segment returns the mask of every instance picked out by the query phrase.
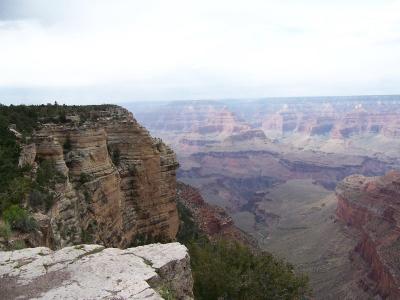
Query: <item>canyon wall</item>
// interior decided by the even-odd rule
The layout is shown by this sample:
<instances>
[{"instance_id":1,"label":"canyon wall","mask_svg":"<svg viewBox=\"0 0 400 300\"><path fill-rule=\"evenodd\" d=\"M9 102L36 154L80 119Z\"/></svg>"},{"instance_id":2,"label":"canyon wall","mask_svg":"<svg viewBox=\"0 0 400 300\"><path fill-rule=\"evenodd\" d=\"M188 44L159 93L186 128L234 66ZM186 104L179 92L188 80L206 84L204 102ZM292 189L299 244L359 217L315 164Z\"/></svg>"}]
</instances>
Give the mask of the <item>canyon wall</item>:
<instances>
[{"instance_id":1,"label":"canyon wall","mask_svg":"<svg viewBox=\"0 0 400 300\"><path fill-rule=\"evenodd\" d=\"M337 217L349 227L354 229L358 232L359 240L354 252L362 257L368 267L365 278L359 280L365 290L367 290L373 294L378 294L387 299L400 299L400 266L399 262L400 240L400 173L393 171L382 177L370 178L358 175L351 176L342 181L338 186L336 192L338 201L337 212Z\"/></svg>"},{"instance_id":2,"label":"canyon wall","mask_svg":"<svg viewBox=\"0 0 400 300\"><path fill-rule=\"evenodd\" d=\"M176 151L181 167L178 174L180 180L197 188L208 201L226 208L231 212L239 210L254 198L255 193L264 191L272 186L289 180L310 179L330 190L334 190L337 182L352 174L362 174L368 176L382 175L392 169L399 168L400 162L396 148L397 142L383 133L390 128L396 128L400 107L400 97L380 96L364 97L326 98L300 98L218 101L187 101L131 107L134 113L156 135L163 138ZM212 127L214 130L199 130Z\"/></svg>"},{"instance_id":3,"label":"canyon wall","mask_svg":"<svg viewBox=\"0 0 400 300\"><path fill-rule=\"evenodd\" d=\"M54 204L46 211L42 209L36 209L35 219L40 220L41 235L27 242L32 246L42 245L54 248L85 242L92 242L115 247L124 247L154 240L174 240L179 224L175 200L176 190L175 172L178 166L173 151L157 139L153 139L145 128L139 125L129 112L119 107L111 106L104 111L94 111L92 118L83 122L72 122L61 124L42 124L32 137L30 144L24 147L19 165L33 165L33 172L44 161L51 161L64 178L56 184Z\"/></svg>"},{"instance_id":4,"label":"canyon wall","mask_svg":"<svg viewBox=\"0 0 400 300\"><path fill-rule=\"evenodd\" d=\"M255 240L235 226L232 219L225 210L220 207L206 203L198 190L191 186L178 181L177 198L178 203L182 205L190 212L190 216L201 233L205 235L211 240L225 239L239 242L252 248L257 250L257 244Z\"/></svg>"},{"instance_id":5,"label":"canyon wall","mask_svg":"<svg viewBox=\"0 0 400 300\"><path fill-rule=\"evenodd\" d=\"M225 209L238 227L255 238L262 248L286 259L308 274L317 299L366 299L377 290L365 272L364 260L353 251L349 256L349 252L355 248L357 232L336 221L335 212L337 201L334 191L338 182L353 174L361 174L365 176L380 176L394 169L400 169L400 142L398 138L400 114L400 96L357 96L353 97L278 98L270 99L203 101L188 101L127 106L144 125L155 135L163 138L176 152L181 166L178 172L179 180L196 188L200 195L188 188L183 194L192 200L189 204L202 225L212 231L219 229L220 224L198 199L202 198L212 206L217 205ZM361 244L358 249L369 248Z\"/></svg>"},{"instance_id":6,"label":"canyon wall","mask_svg":"<svg viewBox=\"0 0 400 300\"><path fill-rule=\"evenodd\" d=\"M322 97L306 98L302 97L241 100L199 101L184 101L165 104L146 104L129 107L150 130L159 131L193 132L208 133L221 131L230 132L241 131L246 128L261 129L267 132L275 132L280 135L285 135L295 133L300 133L312 136L326 136L339 139L361 134L380 134L392 138L398 137L400 130L399 116L400 112L400 96L365 96L343 97ZM207 131L197 130L201 128L212 128L215 130Z\"/></svg>"}]
</instances>

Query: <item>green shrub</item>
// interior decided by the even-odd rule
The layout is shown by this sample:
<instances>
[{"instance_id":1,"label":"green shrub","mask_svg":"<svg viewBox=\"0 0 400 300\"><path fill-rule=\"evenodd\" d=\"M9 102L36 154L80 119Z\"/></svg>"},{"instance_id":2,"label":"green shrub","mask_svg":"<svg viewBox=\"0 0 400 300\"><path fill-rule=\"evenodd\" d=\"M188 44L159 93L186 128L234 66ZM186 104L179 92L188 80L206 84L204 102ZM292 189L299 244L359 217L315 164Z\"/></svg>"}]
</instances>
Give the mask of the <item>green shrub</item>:
<instances>
[{"instance_id":1,"label":"green shrub","mask_svg":"<svg viewBox=\"0 0 400 300\"><path fill-rule=\"evenodd\" d=\"M34 208L42 206L45 202L46 195L40 191L39 191L35 189L30 193L29 198L29 202L30 206Z\"/></svg>"},{"instance_id":2,"label":"green shrub","mask_svg":"<svg viewBox=\"0 0 400 300\"><path fill-rule=\"evenodd\" d=\"M120 163L120 150L117 148L112 147L108 145L107 146L108 152L114 165L118 166Z\"/></svg>"},{"instance_id":3,"label":"green shrub","mask_svg":"<svg viewBox=\"0 0 400 300\"><path fill-rule=\"evenodd\" d=\"M292 266L266 253L255 255L248 248L233 242L221 241L213 243L206 240L200 241L189 243L189 250L194 278L194 291L196 299L283 299L301 299L309 293L308 280L305 276L295 274Z\"/></svg>"},{"instance_id":4,"label":"green shrub","mask_svg":"<svg viewBox=\"0 0 400 300\"><path fill-rule=\"evenodd\" d=\"M81 232L80 236L81 238L81 242L86 243L84 244L88 244L93 243L93 239L94 240L92 235L86 230L82 229Z\"/></svg>"},{"instance_id":5,"label":"green shrub","mask_svg":"<svg viewBox=\"0 0 400 300\"><path fill-rule=\"evenodd\" d=\"M114 164L114 165L118 166L120 163L120 151L119 149L115 149L112 153L112 160Z\"/></svg>"},{"instance_id":6,"label":"green shrub","mask_svg":"<svg viewBox=\"0 0 400 300\"><path fill-rule=\"evenodd\" d=\"M86 188L83 192L85 201L86 203L90 203L91 201L91 195L90 193Z\"/></svg>"},{"instance_id":7,"label":"green shrub","mask_svg":"<svg viewBox=\"0 0 400 300\"><path fill-rule=\"evenodd\" d=\"M8 241L11 235L11 228L9 224L7 223L0 223L0 237L4 238L7 242Z\"/></svg>"},{"instance_id":8,"label":"green shrub","mask_svg":"<svg viewBox=\"0 0 400 300\"><path fill-rule=\"evenodd\" d=\"M20 250L26 248L26 245L24 241L22 240L17 240L12 243L10 251L11 250Z\"/></svg>"},{"instance_id":9,"label":"green shrub","mask_svg":"<svg viewBox=\"0 0 400 300\"><path fill-rule=\"evenodd\" d=\"M81 238L81 242L88 244L94 243L96 234L97 231L98 233L97 221L93 220L91 220L86 228L81 228L80 236Z\"/></svg>"},{"instance_id":10,"label":"green shrub","mask_svg":"<svg viewBox=\"0 0 400 300\"><path fill-rule=\"evenodd\" d=\"M180 242L185 244L189 242L197 239L200 238L201 234L199 229L193 220L193 218L192 214L189 209L185 207L182 203L178 201L177 203L177 207L180 223L179 230L177 234L177 240Z\"/></svg>"},{"instance_id":11,"label":"green shrub","mask_svg":"<svg viewBox=\"0 0 400 300\"><path fill-rule=\"evenodd\" d=\"M169 286L163 285L158 290L159 293L162 298L166 300L174 300L176 299L174 295Z\"/></svg>"},{"instance_id":12,"label":"green shrub","mask_svg":"<svg viewBox=\"0 0 400 300\"><path fill-rule=\"evenodd\" d=\"M52 192L48 191L42 191L35 189L33 189L29 195L29 205L33 208L41 208L47 211L51 208L54 203L54 195Z\"/></svg>"},{"instance_id":13,"label":"green shrub","mask_svg":"<svg viewBox=\"0 0 400 300\"><path fill-rule=\"evenodd\" d=\"M66 116L65 112L60 112L58 117L58 121L61 123L67 123L68 121L66 117Z\"/></svg>"},{"instance_id":14,"label":"green shrub","mask_svg":"<svg viewBox=\"0 0 400 300\"><path fill-rule=\"evenodd\" d=\"M29 178L23 177L14 177L9 184L7 190L0 194L0 209L3 213L5 209L11 205L15 204L19 204L25 198L26 194L30 191L31 187L31 181Z\"/></svg>"},{"instance_id":15,"label":"green shrub","mask_svg":"<svg viewBox=\"0 0 400 300\"><path fill-rule=\"evenodd\" d=\"M72 145L71 140L69 136L68 135L63 145L63 150L64 154L67 153L72 150Z\"/></svg>"},{"instance_id":16,"label":"green shrub","mask_svg":"<svg viewBox=\"0 0 400 300\"><path fill-rule=\"evenodd\" d=\"M57 183L63 183L66 179L64 175L60 172L57 169L54 161L52 160L44 160L40 162L36 177L36 184L39 188L44 189L53 189Z\"/></svg>"},{"instance_id":17,"label":"green shrub","mask_svg":"<svg viewBox=\"0 0 400 300\"><path fill-rule=\"evenodd\" d=\"M307 277L295 274L292 266L278 259L267 253L254 253L247 247L236 242L222 241L211 242L199 229L197 225L193 220L190 210L178 201L177 206L181 222L177 236L178 241L183 243L188 247L191 260L191 266L194 279L194 289L195 299L205 300L222 299L292 299L303 299L310 293Z\"/></svg>"},{"instance_id":18,"label":"green shrub","mask_svg":"<svg viewBox=\"0 0 400 300\"><path fill-rule=\"evenodd\" d=\"M12 205L6 209L3 213L3 218L6 222L10 224L12 229L21 230L19 231L26 232L30 232L36 229L37 227L36 221L29 214L25 209L21 208L17 205Z\"/></svg>"},{"instance_id":19,"label":"green shrub","mask_svg":"<svg viewBox=\"0 0 400 300\"><path fill-rule=\"evenodd\" d=\"M91 176L89 174L82 172L80 175L79 179L79 183L82 185L92 180Z\"/></svg>"}]
</instances>

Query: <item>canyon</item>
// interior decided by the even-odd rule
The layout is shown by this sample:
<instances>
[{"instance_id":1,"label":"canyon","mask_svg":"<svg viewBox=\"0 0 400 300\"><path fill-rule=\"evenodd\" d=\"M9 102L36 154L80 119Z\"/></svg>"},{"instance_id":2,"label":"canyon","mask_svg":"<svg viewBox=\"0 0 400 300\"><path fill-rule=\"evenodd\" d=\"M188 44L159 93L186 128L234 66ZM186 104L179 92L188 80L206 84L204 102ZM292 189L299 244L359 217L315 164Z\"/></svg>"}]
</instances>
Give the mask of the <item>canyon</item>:
<instances>
[{"instance_id":1,"label":"canyon","mask_svg":"<svg viewBox=\"0 0 400 300\"><path fill-rule=\"evenodd\" d=\"M400 97L391 96L333 99L300 99L208 101L136 104L124 107L108 105L66 109L67 114L39 118L31 134L20 131L21 125L11 124L7 130L22 145L17 162L24 175L19 180L20 187L29 178L31 188L21 200L21 207L28 210L38 228L28 231L14 231L11 237L0 239L0 247L14 247L19 240L29 247L43 247L8 252L1 266L7 289L18 283L19 278L37 272L38 291L28 282L25 293L62 296L68 278L80 278L76 264L82 263L91 268L101 269L110 263L109 259L120 261L120 256L131 255L133 269L124 271L142 274L139 290L133 289L129 297L143 297L142 292L155 299L172 287L179 299L190 299L193 295L189 260L185 246L173 242L182 237L180 230L187 228L187 238L198 237L217 242L222 238L249 246L254 253L264 250L293 264L297 272L308 274L315 299L395 299L399 298L397 228L400 173L400 160L397 135ZM95 297L107 298L107 293L120 293L114 278L99 278L98 284L107 283L110 289L97 289ZM59 266L55 273L64 283L54 282L54 286L42 286L46 266ZM178 260L165 261L167 272L154 265L161 256L179 255ZM66 266L56 257L68 257ZM16 209L8 204L8 210ZM75 292L82 293L77 286Z\"/></svg>"},{"instance_id":2,"label":"canyon","mask_svg":"<svg viewBox=\"0 0 400 300\"><path fill-rule=\"evenodd\" d=\"M244 295L245 299L256 291L259 299L266 296L298 298L309 294L308 279L296 273L291 265L259 250L256 241L236 226L232 217L222 208L205 202L198 189L176 180L177 159L173 150L157 138L153 138L145 128L140 125L126 109L112 105L86 106L60 106L56 103L52 105L0 107L2 145L1 168L3 185L0 194L0 297L5 299L26 298L55 299L66 298L99 299L191 299L195 296L219 299L221 295ZM244 275L231 277L235 273ZM254 288L248 291L249 284Z\"/></svg>"},{"instance_id":3,"label":"canyon","mask_svg":"<svg viewBox=\"0 0 400 300\"><path fill-rule=\"evenodd\" d=\"M340 202L334 193L338 183L355 173L365 176L381 176L392 170L400 169L399 139L400 96L356 96L352 97L286 98L251 100L183 101L168 103L124 104L153 135L161 138L176 152L180 165L177 175L179 180L196 188L207 203L225 209L235 225L255 239L261 248L286 259L295 265L297 269L308 274L317 299L371 299L377 295L384 298L386 294L378 288L372 288L371 278L365 280L368 267L368 258L354 254L361 235L360 231L348 226L337 211Z\"/></svg>"},{"instance_id":4,"label":"canyon","mask_svg":"<svg viewBox=\"0 0 400 300\"><path fill-rule=\"evenodd\" d=\"M347 178L338 185L336 192L338 200L337 213L339 220L359 233L358 241L352 253L354 256L359 255L366 263L367 267L364 276L359 279L364 289L380 295L386 299L399 299L400 295L399 282L399 268L400 232L399 228L400 214L399 208L400 204L400 173L395 170L381 177L366 177L358 175L354 175Z\"/></svg>"}]
</instances>

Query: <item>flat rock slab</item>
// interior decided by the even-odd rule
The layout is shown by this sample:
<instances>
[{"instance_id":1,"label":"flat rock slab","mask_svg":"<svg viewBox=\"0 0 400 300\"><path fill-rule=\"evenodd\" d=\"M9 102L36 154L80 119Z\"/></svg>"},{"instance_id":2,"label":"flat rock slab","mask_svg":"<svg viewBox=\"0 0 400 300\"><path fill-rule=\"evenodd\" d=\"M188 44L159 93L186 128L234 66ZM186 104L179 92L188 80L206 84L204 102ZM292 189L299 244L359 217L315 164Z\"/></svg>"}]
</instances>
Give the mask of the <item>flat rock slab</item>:
<instances>
[{"instance_id":1,"label":"flat rock slab","mask_svg":"<svg viewBox=\"0 0 400 300\"><path fill-rule=\"evenodd\" d=\"M189 258L186 247L178 243L170 243L168 244L154 244L122 250L115 248L107 248L97 245L82 245L67 247L60 250L54 251L44 247L32 248L6 252L0 252L0 299L163 299L159 293L163 288L174 294L177 299L192 299L192 283ZM183 282L184 286L175 281L189 276L190 280ZM164 274L166 270L170 273Z\"/></svg>"}]
</instances>

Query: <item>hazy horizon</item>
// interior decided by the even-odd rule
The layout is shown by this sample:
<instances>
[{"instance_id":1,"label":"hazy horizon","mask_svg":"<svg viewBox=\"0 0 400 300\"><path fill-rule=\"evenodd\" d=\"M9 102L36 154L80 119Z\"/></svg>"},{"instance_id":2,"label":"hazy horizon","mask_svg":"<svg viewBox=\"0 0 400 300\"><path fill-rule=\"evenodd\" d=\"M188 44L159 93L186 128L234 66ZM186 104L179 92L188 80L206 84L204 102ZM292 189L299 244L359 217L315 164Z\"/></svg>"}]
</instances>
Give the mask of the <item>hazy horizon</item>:
<instances>
[{"instance_id":1,"label":"hazy horizon","mask_svg":"<svg viewBox=\"0 0 400 300\"><path fill-rule=\"evenodd\" d=\"M80 105L115 104L123 106L129 104L164 104L168 104L176 102L218 102L223 103L229 101L240 102L247 101L251 102L256 101L273 101L298 100L316 100L321 101L325 99L328 100L348 100L354 97L357 101L372 100L367 98L380 97L395 97L395 101L400 101L400 94L372 95L327 95L305 96L291 96L259 97L233 97L211 98L198 99L194 98L170 99L167 98L163 99L138 99L130 100L110 99L108 100L104 97L99 96L97 99L92 93L87 95L76 93L76 100L74 95L72 100L68 97L60 97L52 96L35 98L38 96L32 97L32 93L22 93L31 95L30 97L19 99L14 97L8 98L4 97L0 98L0 105L33 105L52 104L56 102L61 105L65 104L68 105ZM368 99L361 99L364 97Z\"/></svg>"},{"instance_id":2,"label":"hazy horizon","mask_svg":"<svg viewBox=\"0 0 400 300\"><path fill-rule=\"evenodd\" d=\"M332 95L365 95L400 94L400 0L366 1L353 0L332 2L311 0L261 1L182 1L176 0L165 2L158 0L145 1L63 0L58 1L0 0L0 67L0 103L39 103L57 100L62 103L79 104L105 102L121 102L200 99L286 97Z\"/></svg>"}]
</instances>

